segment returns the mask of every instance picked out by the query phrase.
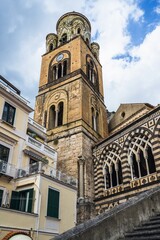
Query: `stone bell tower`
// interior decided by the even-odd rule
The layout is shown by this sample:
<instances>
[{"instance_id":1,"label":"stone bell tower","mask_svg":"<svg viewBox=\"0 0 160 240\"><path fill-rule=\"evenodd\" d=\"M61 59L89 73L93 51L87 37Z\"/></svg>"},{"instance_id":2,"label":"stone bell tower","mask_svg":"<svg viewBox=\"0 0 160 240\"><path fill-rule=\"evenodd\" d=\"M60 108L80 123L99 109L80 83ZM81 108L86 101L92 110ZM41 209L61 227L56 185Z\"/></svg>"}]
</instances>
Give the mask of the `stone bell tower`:
<instances>
[{"instance_id":1,"label":"stone bell tower","mask_svg":"<svg viewBox=\"0 0 160 240\"><path fill-rule=\"evenodd\" d=\"M94 197L93 175L92 158L92 147L95 142L107 136L107 129L106 108L104 102L103 90L102 73L101 65L99 61L99 45L93 41L91 44L91 26L89 20L82 14L75 12L70 12L63 15L58 21L56 27L57 34L51 33L46 36L46 52L42 57L42 61L38 95L36 99L35 114L33 119L47 128L48 143L58 151L58 167L61 171L78 178L78 190L79 222L84 220L90 218L90 205Z\"/></svg>"}]
</instances>

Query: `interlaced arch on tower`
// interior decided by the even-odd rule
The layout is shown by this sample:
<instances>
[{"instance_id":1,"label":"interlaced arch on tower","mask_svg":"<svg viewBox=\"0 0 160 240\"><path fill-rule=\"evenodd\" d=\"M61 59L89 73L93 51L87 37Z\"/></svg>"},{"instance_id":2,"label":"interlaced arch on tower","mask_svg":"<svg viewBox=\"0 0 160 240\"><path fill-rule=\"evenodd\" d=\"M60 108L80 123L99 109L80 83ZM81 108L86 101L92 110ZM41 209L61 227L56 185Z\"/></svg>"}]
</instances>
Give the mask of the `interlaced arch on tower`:
<instances>
[{"instance_id":1,"label":"interlaced arch on tower","mask_svg":"<svg viewBox=\"0 0 160 240\"><path fill-rule=\"evenodd\" d=\"M67 117L68 101L68 97L67 92L63 90L58 90L60 91L55 91L52 95L48 95L46 101L44 108L43 121L43 126L44 126L50 130L57 127L61 126L67 123Z\"/></svg>"}]
</instances>

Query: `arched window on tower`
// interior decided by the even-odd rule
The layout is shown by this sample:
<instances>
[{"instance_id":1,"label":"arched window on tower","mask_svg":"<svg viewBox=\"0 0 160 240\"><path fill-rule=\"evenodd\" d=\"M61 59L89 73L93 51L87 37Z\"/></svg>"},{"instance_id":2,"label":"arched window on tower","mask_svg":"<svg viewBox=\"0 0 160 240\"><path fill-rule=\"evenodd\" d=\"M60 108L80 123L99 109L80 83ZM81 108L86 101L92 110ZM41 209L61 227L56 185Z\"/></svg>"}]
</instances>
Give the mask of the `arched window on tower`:
<instances>
[{"instance_id":1,"label":"arched window on tower","mask_svg":"<svg viewBox=\"0 0 160 240\"><path fill-rule=\"evenodd\" d=\"M47 111L44 112L43 123L43 125L46 129L47 121Z\"/></svg>"},{"instance_id":2,"label":"arched window on tower","mask_svg":"<svg viewBox=\"0 0 160 240\"><path fill-rule=\"evenodd\" d=\"M53 48L53 43L50 43L49 47L49 51L52 51L54 47Z\"/></svg>"},{"instance_id":3,"label":"arched window on tower","mask_svg":"<svg viewBox=\"0 0 160 240\"><path fill-rule=\"evenodd\" d=\"M94 64L92 60L91 59L88 63L87 61L87 77L89 81L93 83L93 85L96 85L97 79L97 74L96 73Z\"/></svg>"},{"instance_id":4,"label":"arched window on tower","mask_svg":"<svg viewBox=\"0 0 160 240\"><path fill-rule=\"evenodd\" d=\"M89 45L89 39L87 37L86 40L87 45Z\"/></svg>"},{"instance_id":5,"label":"arched window on tower","mask_svg":"<svg viewBox=\"0 0 160 240\"><path fill-rule=\"evenodd\" d=\"M56 127L56 114L55 105L53 105L50 107L49 114L49 129L54 129L52 128Z\"/></svg>"},{"instance_id":6,"label":"arched window on tower","mask_svg":"<svg viewBox=\"0 0 160 240\"><path fill-rule=\"evenodd\" d=\"M61 78L62 76L62 64L60 62L58 65L58 78Z\"/></svg>"},{"instance_id":7,"label":"arched window on tower","mask_svg":"<svg viewBox=\"0 0 160 240\"><path fill-rule=\"evenodd\" d=\"M53 80L56 80L57 78L57 67L55 65L53 68Z\"/></svg>"},{"instance_id":8,"label":"arched window on tower","mask_svg":"<svg viewBox=\"0 0 160 240\"><path fill-rule=\"evenodd\" d=\"M49 116L49 129L54 129L52 128L58 127L63 125L63 118L64 106L63 102L59 102L59 104L57 105L53 105L50 107Z\"/></svg>"},{"instance_id":9,"label":"arched window on tower","mask_svg":"<svg viewBox=\"0 0 160 240\"><path fill-rule=\"evenodd\" d=\"M61 44L63 44L67 42L67 35L68 34L64 33L61 38L60 40Z\"/></svg>"},{"instance_id":10,"label":"arched window on tower","mask_svg":"<svg viewBox=\"0 0 160 240\"><path fill-rule=\"evenodd\" d=\"M63 63L63 76L66 76L67 74L67 61L66 59Z\"/></svg>"},{"instance_id":11,"label":"arched window on tower","mask_svg":"<svg viewBox=\"0 0 160 240\"><path fill-rule=\"evenodd\" d=\"M80 34L81 33L81 29L79 27L77 30L77 34Z\"/></svg>"},{"instance_id":12,"label":"arched window on tower","mask_svg":"<svg viewBox=\"0 0 160 240\"><path fill-rule=\"evenodd\" d=\"M68 62L69 61L65 60L64 61L59 63L59 64L54 65L52 69L53 69L52 71L52 75L53 77L54 78L50 79L51 82L51 80L55 80L60 78L66 76L68 72Z\"/></svg>"},{"instance_id":13,"label":"arched window on tower","mask_svg":"<svg viewBox=\"0 0 160 240\"><path fill-rule=\"evenodd\" d=\"M95 119L94 114L95 116L94 112L94 108L92 106L91 110L92 114L92 127L94 130L95 126L95 120L94 117Z\"/></svg>"},{"instance_id":14,"label":"arched window on tower","mask_svg":"<svg viewBox=\"0 0 160 240\"><path fill-rule=\"evenodd\" d=\"M58 122L57 126L59 126L63 125L63 102L60 102L58 105Z\"/></svg>"},{"instance_id":15,"label":"arched window on tower","mask_svg":"<svg viewBox=\"0 0 160 240\"><path fill-rule=\"evenodd\" d=\"M96 131L98 132L98 126L99 116L98 111L96 111L92 106L91 110L92 122L92 128Z\"/></svg>"}]
</instances>

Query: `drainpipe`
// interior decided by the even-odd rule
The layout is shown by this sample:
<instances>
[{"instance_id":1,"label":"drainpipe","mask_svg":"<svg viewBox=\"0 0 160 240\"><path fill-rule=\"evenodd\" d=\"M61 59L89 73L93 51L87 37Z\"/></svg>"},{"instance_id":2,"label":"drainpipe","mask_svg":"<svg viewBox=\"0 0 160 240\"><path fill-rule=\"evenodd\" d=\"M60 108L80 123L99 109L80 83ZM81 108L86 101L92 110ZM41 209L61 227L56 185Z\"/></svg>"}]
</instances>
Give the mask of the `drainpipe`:
<instances>
[{"instance_id":1,"label":"drainpipe","mask_svg":"<svg viewBox=\"0 0 160 240\"><path fill-rule=\"evenodd\" d=\"M40 216L41 202L41 190L40 192L41 186L41 175L39 175L39 185L38 187L35 183L36 188L37 186L38 192L38 201L37 205L38 205L37 211L38 217L37 215L36 228L36 240L38 240L39 234L39 228Z\"/></svg>"}]
</instances>

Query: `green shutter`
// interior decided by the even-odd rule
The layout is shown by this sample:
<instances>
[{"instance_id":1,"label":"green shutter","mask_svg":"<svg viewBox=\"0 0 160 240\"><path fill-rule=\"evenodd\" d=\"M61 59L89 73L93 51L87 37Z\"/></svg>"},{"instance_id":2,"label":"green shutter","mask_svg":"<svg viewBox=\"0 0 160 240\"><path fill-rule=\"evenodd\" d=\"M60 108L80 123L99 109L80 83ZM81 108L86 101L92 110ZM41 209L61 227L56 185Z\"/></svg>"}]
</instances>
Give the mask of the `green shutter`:
<instances>
[{"instance_id":1,"label":"green shutter","mask_svg":"<svg viewBox=\"0 0 160 240\"><path fill-rule=\"evenodd\" d=\"M3 194L3 190L0 190L0 206L1 208Z\"/></svg>"},{"instance_id":2,"label":"green shutter","mask_svg":"<svg viewBox=\"0 0 160 240\"><path fill-rule=\"evenodd\" d=\"M48 203L47 212L47 216L58 218L59 216L59 192L55 190L49 188L48 195Z\"/></svg>"},{"instance_id":3,"label":"green shutter","mask_svg":"<svg viewBox=\"0 0 160 240\"><path fill-rule=\"evenodd\" d=\"M12 192L11 200L10 207L12 209L19 210L19 200L20 202L19 192L13 191Z\"/></svg>"},{"instance_id":4,"label":"green shutter","mask_svg":"<svg viewBox=\"0 0 160 240\"><path fill-rule=\"evenodd\" d=\"M32 212L32 208L33 196L33 188L31 189L29 189L29 197L28 208L28 212L31 213Z\"/></svg>"}]
</instances>

